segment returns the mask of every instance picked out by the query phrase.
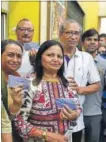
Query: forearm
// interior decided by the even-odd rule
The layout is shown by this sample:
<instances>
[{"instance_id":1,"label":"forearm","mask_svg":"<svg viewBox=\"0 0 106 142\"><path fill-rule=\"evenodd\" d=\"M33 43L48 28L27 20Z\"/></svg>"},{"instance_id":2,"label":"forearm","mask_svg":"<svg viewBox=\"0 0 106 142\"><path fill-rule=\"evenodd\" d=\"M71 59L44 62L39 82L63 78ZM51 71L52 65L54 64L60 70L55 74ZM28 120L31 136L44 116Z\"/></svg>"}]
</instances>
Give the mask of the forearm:
<instances>
[{"instance_id":1,"label":"forearm","mask_svg":"<svg viewBox=\"0 0 106 142\"><path fill-rule=\"evenodd\" d=\"M58 133L52 132L41 130L34 128L30 131L29 136L32 137L37 137L35 136L39 137L45 141L45 140L51 142L55 142L60 141L58 142L62 141L60 142L65 142L69 139L67 137Z\"/></svg>"},{"instance_id":2,"label":"forearm","mask_svg":"<svg viewBox=\"0 0 106 142\"><path fill-rule=\"evenodd\" d=\"M101 86L99 81L98 83L92 84L88 86L84 87L78 87L77 93L81 95L90 95L92 93L99 91L99 90Z\"/></svg>"},{"instance_id":3,"label":"forearm","mask_svg":"<svg viewBox=\"0 0 106 142\"><path fill-rule=\"evenodd\" d=\"M11 133L4 133L0 136L2 136L2 142L14 142L12 141L12 137Z\"/></svg>"},{"instance_id":4,"label":"forearm","mask_svg":"<svg viewBox=\"0 0 106 142\"><path fill-rule=\"evenodd\" d=\"M16 104L12 103L14 104L9 105L9 110L11 114L15 114L20 110L21 106L21 104Z\"/></svg>"}]
</instances>

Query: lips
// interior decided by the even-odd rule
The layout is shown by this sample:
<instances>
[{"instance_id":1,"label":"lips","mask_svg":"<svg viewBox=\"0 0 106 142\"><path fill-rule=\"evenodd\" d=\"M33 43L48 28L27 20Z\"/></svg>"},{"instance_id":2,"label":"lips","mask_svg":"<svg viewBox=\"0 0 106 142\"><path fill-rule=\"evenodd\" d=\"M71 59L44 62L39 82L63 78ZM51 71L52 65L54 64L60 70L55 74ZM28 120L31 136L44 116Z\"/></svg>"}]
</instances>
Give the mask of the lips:
<instances>
[{"instance_id":1,"label":"lips","mask_svg":"<svg viewBox=\"0 0 106 142\"><path fill-rule=\"evenodd\" d=\"M60 64L53 64L50 66L60 67Z\"/></svg>"},{"instance_id":2,"label":"lips","mask_svg":"<svg viewBox=\"0 0 106 142\"><path fill-rule=\"evenodd\" d=\"M73 44L77 43L74 41L68 41L68 43Z\"/></svg>"},{"instance_id":3,"label":"lips","mask_svg":"<svg viewBox=\"0 0 106 142\"><path fill-rule=\"evenodd\" d=\"M13 64L10 66L16 68L20 65Z\"/></svg>"}]
</instances>

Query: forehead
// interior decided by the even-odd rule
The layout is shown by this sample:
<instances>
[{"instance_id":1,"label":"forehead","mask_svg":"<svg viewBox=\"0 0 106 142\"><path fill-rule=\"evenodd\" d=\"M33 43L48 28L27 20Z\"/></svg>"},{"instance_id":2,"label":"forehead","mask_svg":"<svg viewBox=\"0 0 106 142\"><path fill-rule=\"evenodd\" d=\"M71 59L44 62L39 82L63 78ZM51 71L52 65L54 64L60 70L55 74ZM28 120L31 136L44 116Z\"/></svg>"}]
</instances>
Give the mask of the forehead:
<instances>
[{"instance_id":1,"label":"forehead","mask_svg":"<svg viewBox=\"0 0 106 142\"><path fill-rule=\"evenodd\" d=\"M62 48L61 50L60 46L56 45L52 45L54 46L49 47L44 53L50 52L48 53L52 52L51 53L55 52L56 53L62 53Z\"/></svg>"},{"instance_id":2,"label":"forehead","mask_svg":"<svg viewBox=\"0 0 106 142\"><path fill-rule=\"evenodd\" d=\"M87 37L84 38L86 39L98 39L98 34L95 34L95 35Z\"/></svg>"},{"instance_id":3,"label":"forehead","mask_svg":"<svg viewBox=\"0 0 106 142\"><path fill-rule=\"evenodd\" d=\"M8 44L8 46L7 44L4 52L15 52L22 53L21 47L15 44Z\"/></svg>"},{"instance_id":4,"label":"forehead","mask_svg":"<svg viewBox=\"0 0 106 142\"><path fill-rule=\"evenodd\" d=\"M29 21L21 21L18 25L18 26L23 27L33 28L33 26L31 22Z\"/></svg>"},{"instance_id":5,"label":"forehead","mask_svg":"<svg viewBox=\"0 0 106 142\"><path fill-rule=\"evenodd\" d=\"M65 30L80 31L80 25L79 27L78 23L68 23L64 26Z\"/></svg>"},{"instance_id":6,"label":"forehead","mask_svg":"<svg viewBox=\"0 0 106 142\"><path fill-rule=\"evenodd\" d=\"M106 50L104 46L100 46L99 49L105 49Z\"/></svg>"},{"instance_id":7,"label":"forehead","mask_svg":"<svg viewBox=\"0 0 106 142\"><path fill-rule=\"evenodd\" d=\"M106 37L100 37L100 40L106 40Z\"/></svg>"}]
</instances>

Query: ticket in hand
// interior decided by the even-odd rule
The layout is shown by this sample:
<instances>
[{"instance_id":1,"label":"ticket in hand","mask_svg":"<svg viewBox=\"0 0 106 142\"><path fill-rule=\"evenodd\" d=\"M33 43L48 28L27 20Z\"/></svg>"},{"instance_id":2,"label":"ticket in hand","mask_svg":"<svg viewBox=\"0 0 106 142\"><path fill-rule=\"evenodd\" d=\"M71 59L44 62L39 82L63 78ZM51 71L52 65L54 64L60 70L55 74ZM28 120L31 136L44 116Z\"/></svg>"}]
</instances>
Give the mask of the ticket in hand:
<instances>
[{"instance_id":1,"label":"ticket in hand","mask_svg":"<svg viewBox=\"0 0 106 142\"><path fill-rule=\"evenodd\" d=\"M24 89L28 89L29 87L29 81L28 80L21 77L13 76L14 75L9 75L8 81L8 85L9 87L13 87L13 89L16 85L17 86L23 85Z\"/></svg>"},{"instance_id":2,"label":"ticket in hand","mask_svg":"<svg viewBox=\"0 0 106 142\"><path fill-rule=\"evenodd\" d=\"M57 101L56 102L58 109L60 109L64 107L64 105L69 105L67 106L73 110L76 110L76 105L72 99L70 98L59 98L55 100Z\"/></svg>"}]
</instances>

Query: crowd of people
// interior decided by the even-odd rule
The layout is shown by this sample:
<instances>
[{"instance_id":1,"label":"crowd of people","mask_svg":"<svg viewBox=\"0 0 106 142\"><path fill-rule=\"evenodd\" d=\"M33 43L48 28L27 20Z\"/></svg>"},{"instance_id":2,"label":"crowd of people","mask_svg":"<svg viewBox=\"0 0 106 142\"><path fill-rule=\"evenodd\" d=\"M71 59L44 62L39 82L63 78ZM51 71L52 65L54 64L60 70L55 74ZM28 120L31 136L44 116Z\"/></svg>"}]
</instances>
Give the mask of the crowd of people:
<instances>
[{"instance_id":1,"label":"crowd of people","mask_svg":"<svg viewBox=\"0 0 106 142\"><path fill-rule=\"evenodd\" d=\"M106 34L100 34L93 28L87 30L82 33L82 28L78 22L74 20L70 19L64 21L60 27L58 40L48 40L40 45L38 43L32 42L34 31L34 27L29 19L24 18L17 23L16 30L17 41L10 39L8 39L1 41L1 60L2 78L1 83L2 105L2 142L71 142L81 142L83 132L85 137L84 142L106 142ZM9 75L25 78L29 82L29 86L26 90L22 84L14 87L9 87ZM66 104L63 105L60 110L55 100L64 98L74 102L76 109L72 109ZM80 40L84 51L81 51L77 48Z\"/></svg>"}]
</instances>

